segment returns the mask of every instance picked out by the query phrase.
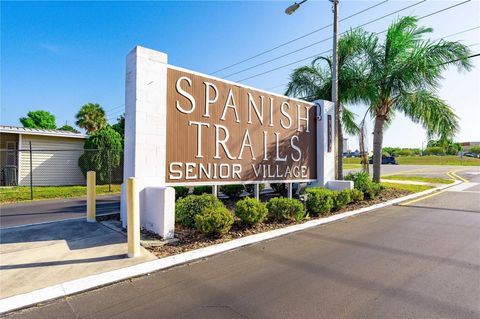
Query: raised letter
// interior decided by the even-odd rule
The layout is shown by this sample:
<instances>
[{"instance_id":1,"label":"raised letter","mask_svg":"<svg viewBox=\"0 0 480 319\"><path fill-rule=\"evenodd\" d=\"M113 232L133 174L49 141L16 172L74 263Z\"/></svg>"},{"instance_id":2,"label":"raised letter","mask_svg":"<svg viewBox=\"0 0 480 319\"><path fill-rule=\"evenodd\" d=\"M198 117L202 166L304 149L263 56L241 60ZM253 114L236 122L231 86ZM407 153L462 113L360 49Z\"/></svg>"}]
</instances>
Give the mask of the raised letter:
<instances>
[{"instance_id":1,"label":"raised letter","mask_svg":"<svg viewBox=\"0 0 480 319\"><path fill-rule=\"evenodd\" d=\"M290 128L292 123L291 116L285 111L284 106L287 106L289 110L290 108L290 106L288 102L284 101L281 105L281 112L287 119L288 117L288 126L283 123L283 119L281 119L280 123L283 128L288 129Z\"/></svg>"},{"instance_id":2,"label":"raised letter","mask_svg":"<svg viewBox=\"0 0 480 319\"><path fill-rule=\"evenodd\" d=\"M245 147L249 147L250 149L252 160L255 160L255 157L248 129L245 132L241 146L240 152L238 158L238 159L242 159L243 153L243 151ZM247 142L247 138L248 140L248 145Z\"/></svg>"},{"instance_id":3,"label":"raised letter","mask_svg":"<svg viewBox=\"0 0 480 319\"><path fill-rule=\"evenodd\" d=\"M229 137L229 132L227 128L227 127L218 124L214 124L216 130L215 139L215 154L214 158L216 159L220 159L219 152L219 145L223 145L222 146L226 154L229 159L236 159L236 157L233 157L230 153L225 143L228 141ZM220 133L220 129L222 129L223 130L225 134L225 138L221 140L219 137Z\"/></svg>"},{"instance_id":4,"label":"raised letter","mask_svg":"<svg viewBox=\"0 0 480 319\"><path fill-rule=\"evenodd\" d=\"M181 179L183 174L182 171L182 163L180 162L171 162L170 165L170 179L175 180ZM176 166L180 168L179 169L175 169L172 167ZM172 173L176 174L178 175L173 175Z\"/></svg>"},{"instance_id":5,"label":"raised letter","mask_svg":"<svg viewBox=\"0 0 480 319\"><path fill-rule=\"evenodd\" d=\"M210 104L215 103L218 99L218 90L216 86L212 83L204 81L205 89L205 112L203 115L203 117L210 117L209 110L209 108ZM213 88L213 89L215 93L215 96L212 100L210 97L210 87Z\"/></svg>"},{"instance_id":6,"label":"raised letter","mask_svg":"<svg viewBox=\"0 0 480 319\"><path fill-rule=\"evenodd\" d=\"M225 118L226 112L228 108L232 108L234 110L236 121L238 124L240 122L239 119L235 103L233 92L231 88L230 88L225 104L222 114L221 118L224 122Z\"/></svg>"},{"instance_id":7,"label":"raised letter","mask_svg":"<svg viewBox=\"0 0 480 319\"><path fill-rule=\"evenodd\" d=\"M282 158L280 158L279 141L279 134L281 133L274 133L276 136L276 157L275 161L287 161L287 156L286 156Z\"/></svg>"},{"instance_id":8,"label":"raised letter","mask_svg":"<svg viewBox=\"0 0 480 319\"><path fill-rule=\"evenodd\" d=\"M203 158L202 153L202 126L210 127L208 123L197 122L195 121L189 121L189 125L197 125L197 153L196 158Z\"/></svg>"},{"instance_id":9,"label":"raised letter","mask_svg":"<svg viewBox=\"0 0 480 319\"><path fill-rule=\"evenodd\" d=\"M185 76L182 76L177 80L176 85L176 89L178 93L186 98L190 101L191 105L191 109L189 110L184 109L180 104L178 100L176 102L176 108L181 112L187 114L192 113L195 109L195 100L193 96L184 90L181 86L181 82L182 80L186 80L190 87L191 85L192 87L192 83L191 79Z\"/></svg>"},{"instance_id":10,"label":"raised letter","mask_svg":"<svg viewBox=\"0 0 480 319\"><path fill-rule=\"evenodd\" d=\"M306 117L301 117L301 105L298 105L297 103L297 131L301 131L300 121L302 120L306 121L306 132L309 132L309 109L312 107L310 106L305 106L306 112Z\"/></svg>"},{"instance_id":11,"label":"raised letter","mask_svg":"<svg viewBox=\"0 0 480 319\"><path fill-rule=\"evenodd\" d=\"M252 96L251 93L247 93L248 97L248 119L247 123L251 124L252 122L251 117L252 113L251 111L253 106L253 108L261 124L263 125L263 111L264 97L262 96L260 96L260 110L258 109Z\"/></svg>"},{"instance_id":12,"label":"raised letter","mask_svg":"<svg viewBox=\"0 0 480 319\"><path fill-rule=\"evenodd\" d=\"M295 150L296 150L298 154L298 158L294 157L293 152L291 156L294 162L295 160L296 162L300 161L302 153L300 147L299 149L298 145L295 145L294 140L295 139L298 143L299 137L295 135L291 137L291 147Z\"/></svg>"}]
</instances>

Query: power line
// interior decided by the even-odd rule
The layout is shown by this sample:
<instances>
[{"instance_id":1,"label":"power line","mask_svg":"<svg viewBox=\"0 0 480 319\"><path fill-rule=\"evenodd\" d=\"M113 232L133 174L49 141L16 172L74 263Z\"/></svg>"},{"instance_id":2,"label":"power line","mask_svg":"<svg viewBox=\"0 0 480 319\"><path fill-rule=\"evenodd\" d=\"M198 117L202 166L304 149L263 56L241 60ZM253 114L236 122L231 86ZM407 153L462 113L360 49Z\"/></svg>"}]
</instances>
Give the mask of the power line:
<instances>
[{"instance_id":1,"label":"power line","mask_svg":"<svg viewBox=\"0 0 480 319\"><path fill-rule=\"evenodd\" d=\"M332 24L330 24L314 30L301 36L288 41L276 46L272 48L261 52L257 54L245 59L227 66L213 72L209 75L213 75L225 70L253 59L275 50L282 47L311 35L332 26ZM339 20L342 21L346 20L363 13L381 5L389 1L390 0L385 0L381 2L372 6L366 8L351 15Z\"/></svg>"},{"instance_id":2,"label":"power line","mask_svg":"<svg viewBox=\"0 0 480 319\"><path fill-rule=\"evenodd\" d=\"M241 70L227 75L226 74L225 78L242 73L249 70L257 67L271 62L290 55L301 51L332 39L333 37L331 36L315 42L310 44L276 57ZM420 1L402 8L367 22L357 26L351 30L358 29L365 26L383 19L385 18L403 11L427 1L428 0L422 0ZM345 31L340 33L340 35L344 34L349 31Z\"/></svg>"},{"instance_id":3,"label":"power line","mask_svg":"<svg viewBox=\"0 0 480 319\"><path fill-rule=\"evenodd\" d=\"M260 76L277 70L303 61L320 55L328 52L332 50L331 49L326 51L295 61L275 68L244 78L237 81L235 82L242 82L246 80ZM462 5L471 1L472 0L467 0L456 4L436 11L421 17L418 20L435 15L436 14L452 9L460 5ZM418 2L413 5L419 4L427 0L423 0L420 2ZM378 34L388 31L386 30L382 31L377 33ZM366 24L364 24L357 27L355 28L358 28L365 25ZM367 24L371 23L370 20ZM341 33L342 34L346 32L348 31ZM379 18L375 19L376 20Z\"/></svg>"},{"instance_id":4,"label":"power line","mask_svg":"<svg viewBox=\"0 0 480 319\"><path fill-rule=\"evenodd\" d=\"M125 104L121 104L121 105L108 109L105 110L105 112L108 112L113 110L118 109L125 106Z\"/></svg>"}]
</instances>

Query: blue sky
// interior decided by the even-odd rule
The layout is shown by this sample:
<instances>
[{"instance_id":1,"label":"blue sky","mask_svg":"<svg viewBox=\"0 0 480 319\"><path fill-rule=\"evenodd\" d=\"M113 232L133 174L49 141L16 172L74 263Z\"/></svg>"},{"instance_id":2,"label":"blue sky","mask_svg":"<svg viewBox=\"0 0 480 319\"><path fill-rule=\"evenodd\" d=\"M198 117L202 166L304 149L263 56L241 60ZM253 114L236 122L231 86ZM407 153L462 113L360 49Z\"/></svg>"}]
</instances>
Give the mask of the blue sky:
<instances>
[{"instance_id":1,"label":"blue sky","mask_svg":"<svg viewBox=\"0 0 480 319\"><path fill-rule=\"evenodd\" d=\"M30 110L45 109L56 115L57 125L74 124L74 115L82 105L88 102L100 103L104 107L111 122L123 112L125 68L125 56L136 44L167 53L169 63L204 73L210 73L331 23L331 4L327 0L315 1L310 0L291 16L284 15L284 10L292 1L222 1L163 2L159 1L139 2L1 2L1 124L19 125L18 119ZM472 72L459 74L455 69L447 71L439 94L450 103L460 117L461 130L456 138L461 141L480 140L478 121L480 117L480 57L472 60L476 67ZM447 38L453 40L460 40L469 45L475 54L480 50L480 16L480 1L474 0L423 19L420 23L435 28L432 40L472 28L478 28ZM341 22L340 32L409 6L413 7L364 26L368 31L383 31L391 21L400 15L426 15L464 1L390 1ZM420 147L425 138L425 132L420 126L399 115L386 133L384 146ZM214 75L223 77L327 38L331 35L331 26L300 40ZM332 48L330 39L319 44L227 78L238 81ZM241 82L256 87L282 93L289 74L293 68L309 63L308 60ZM340 18L344 18L380 2L341 0ZM358 148L356 138L352 137L349 142L352 149ZM363 115L364 106L354 106L353 111Z\"/></svg>"}]
</instances>

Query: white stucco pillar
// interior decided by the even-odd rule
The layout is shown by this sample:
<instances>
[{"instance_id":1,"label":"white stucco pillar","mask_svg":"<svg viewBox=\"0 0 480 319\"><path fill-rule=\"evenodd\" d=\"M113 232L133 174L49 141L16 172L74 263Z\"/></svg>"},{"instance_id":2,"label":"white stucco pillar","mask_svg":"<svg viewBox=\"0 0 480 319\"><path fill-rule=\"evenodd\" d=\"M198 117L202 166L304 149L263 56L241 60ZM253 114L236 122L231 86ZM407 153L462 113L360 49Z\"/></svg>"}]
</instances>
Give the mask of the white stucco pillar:
<instances>
[{"instance_id":1,"label":"white stucco pillar","mask_svg":"<svg viewBox=\"0 0 480 319\"><path fill-rule=\"evenodd\" d=\"M314 102L316 104L317 124L317 182L312 184L311 186L320 187L325 187L336 190L349 189L353 188L353 182L349 181L339 181L335 180L335 136L335 110L333 102L322 100L318 100Z\"/></svg>"},{"instance_id":2,"label":"white stucco pillar","mask_svg":"<svg viewBox=\"0 0 480 319\"><path fill-rule=\"evenodd\" d=\"M167 54L137 46L126 56L125 130L124 181L133 176L137 179L140 201L140 221L141 227L154 232L165 238L170 238L174 236L175 198L175 191L171 188L165 187L166 143L167 83ZM122 193L121 202L121 209L122 223L126 224L125 211L125 197Z\"/></svg>"}]
</instances>

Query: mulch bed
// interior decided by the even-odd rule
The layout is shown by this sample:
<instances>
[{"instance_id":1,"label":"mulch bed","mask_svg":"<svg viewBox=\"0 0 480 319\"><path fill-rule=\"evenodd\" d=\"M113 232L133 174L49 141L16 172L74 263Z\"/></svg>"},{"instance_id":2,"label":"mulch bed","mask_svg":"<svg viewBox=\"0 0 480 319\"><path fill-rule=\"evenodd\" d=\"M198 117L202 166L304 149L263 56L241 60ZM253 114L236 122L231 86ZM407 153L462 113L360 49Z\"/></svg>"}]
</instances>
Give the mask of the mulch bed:
<instances>
[{"instance_id":1,"label":"mulch bed","mask_svg":"<svg viewBox=\"0 0 480 319\"><path fill-rule=\"evenodd\" d=\"M296 222L290 221L281 222L274 220L268 220L261 224L246 228L237 218L229 233L220 238L215 238L207 237L201 234L194 229L186 228L176 224L175 231L175 237L177 241L169 243L159 247L145 247L158 257L165 257L212 245L225 242L250 235L256 234L305 222L305 220ZM340 210L333 213L336 214L354 210L366 207L411 194L409 191L386 188L381 191L377 198L369 200L365 200L358 202L352 203ZM225 199L224 203L229 209L234 210L235 200ZM154 239L159 237L154 234L145 231L142 235ZM266 201L270 198L279 195L269 194L261 197L261 201ZM315 219L322 218L322 216L310 216L310 219Z\"/></svg>"}]
</instances>

